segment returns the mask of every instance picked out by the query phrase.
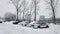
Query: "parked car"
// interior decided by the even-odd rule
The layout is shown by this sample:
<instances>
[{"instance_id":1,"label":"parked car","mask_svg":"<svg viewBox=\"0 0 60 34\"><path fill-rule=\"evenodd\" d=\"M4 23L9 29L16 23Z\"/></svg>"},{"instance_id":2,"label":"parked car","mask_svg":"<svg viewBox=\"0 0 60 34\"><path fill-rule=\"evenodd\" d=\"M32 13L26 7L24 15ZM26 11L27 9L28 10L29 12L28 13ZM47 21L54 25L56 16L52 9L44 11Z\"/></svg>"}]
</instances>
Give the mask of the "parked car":
<instances>
[{"instance_id":1,"label":"parked car","mask_svg":"<svg viewBox=\"0 0 60 34\"><path fill-rule=\"evenodd\" d=\"M14 21L16 22L13 22L13 24L18 24L18 21Z\"/></svg>"},{"instance_id":2,"label":"parked car","mask_svg":"<svg viewBox=\"0 0 60 34\"><path fill-rule=\"evenodd\" d=\"M32 27L36 29L39 28L45 28L49 27L47 23L44 21L34 21L26 25L29 27Z\"/></svg>"},{"instance_id":3,"label":"parked car","mask_svg":"<svg viewBox=\"0 0 60 34\"><path fill-rule=\"evenodd\" d=\"M32 21L31 23L27 24L28 27L32 27L35 22L36 24L36 21Z\"/></svg>"},{"instance_id":4,"label":"parked car","mask_svg":"<svg viewBox=\"0 0 60 34\"><path fill-rule=\"evenodd\" d=\"M21 20L19 21L13 21L13 24L17 24L23 21L21 21Z\"/></svg>"},{"instance_id":5,"label":"parked car","mask_svg":"<svg viewBox=\"0 0 60 34\"><path fill-rule=\"evenodd\" d=\"M47 23L43 21L38 22L33 24L33 28L36 28L34 29L39 28L48 28L49 27Z\"/></svg>"},{"instance_id":6,"label":"parked car","mask_svg":"<svg viewBox=\"0 0 60 34\"><path fill-rule=\"evenodd\" d=\"M21 21L14 21L13 24L17 24Z\"/></svg>"},{"instance_id":7,"label":"parked car","mask_svg":"<svg viewBox=\"0 0 60 34\"><path fill-rule=\"evenodd\" d=\"M26 26L28 24L27 21L23 21L17 24L20 24L18 25Z\"/></svg>"},{"instance_id":8,"label":"parked car","mask_svg":"<svg viewBox=\"0 0 60 34\"><path fill-rule=\"evenodd\" d=\"M40 26L40 23L33 23L33 28L36 29Z\"/></svg>"},{"instance_id":9,"label":"parked car","mask_svg":"<svg viewBox=\"0 0 60 34\"><path fill-rule=\"evenodd\" d=\"M40 23L40 26L38 27L43 28L48 28L49 27L47 23Z\"/></svg>"}]
</instances>

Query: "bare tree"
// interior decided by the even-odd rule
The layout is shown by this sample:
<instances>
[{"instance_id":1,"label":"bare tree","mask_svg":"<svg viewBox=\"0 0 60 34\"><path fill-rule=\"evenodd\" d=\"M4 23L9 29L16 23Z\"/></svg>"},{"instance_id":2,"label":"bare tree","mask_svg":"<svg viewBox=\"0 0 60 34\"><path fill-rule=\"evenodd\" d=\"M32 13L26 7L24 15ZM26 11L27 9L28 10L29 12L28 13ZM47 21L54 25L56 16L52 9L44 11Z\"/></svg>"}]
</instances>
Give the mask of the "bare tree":
<instances>
[{"instance_id":1,"label":"bare tree","mask_svg":"<svg viewBox=\"0 0 60 34\"><path fill-rule=\"evenodd\" d=\"M55 4L54 1L56 0L50 0L50 2L49 2L45 0L44 1L48 3L49 3L52 9L53 15L54 23L56 24L55 14L55 10L56 6L57 6L58 0L57 1ZM48 9L49 9L49 8L48 7Z\"/></svg>"},{"instance_id":2,"label":"bare tree","mask_svg":"<svg viewBox=\"0 0 60 34\"><path fill-rule=\"evenodd\" d=\"M34 15L35 13L34 21L36 21L36 14L37 6L40 1L41 0L36 1L38 0L33 0L34 4Z\"/></svg>"},{"instance_id":3,"label":"bare tree","mask_svg":"<svg viewBox=\"0 0 60 34\"><path fill-rule=\"evenodd\" d=\"M26 14L27 19L29 22L30 23L31 22L31 18L32 14L31 12L34 10L35 11L34 9L36 8L34 7L35 5L33 0L30 5L26 8L27 13ZM35 13L34 12L34 14L35 14Z\"/></svg>"},{"instance_id":4,"label":"bare tree","mask_svg":"<svg viewBox=\"0 0 60 34\"><path fill-rule=\"evenodd\" d=\"M30 9L27 9L27 4L29 4L25 1L27 0L23 0L22 6L23 4L23 11L22 9L23 15L23 21L25 18L25 12Z\"/></svg>"},{"instance_id":5,"label":"bare tree","mask_svg":"<svg viewBox=\"0 0 60 34\"><path fill-rule=\"evenodd\" d=\"M24 21L24 16L25 6L26 8L25 3L27 1L24 0L23 3L24 10L23 11L23 19Z\"/></svg>"},{"instance_id":6,"label":"bare tree","mask_svg":"<svg viewBox=\"0 0 60 34\"><path fill-rule=\"evenodd\" d=\"M31 22L31 12L32 10L29 4L26 8L26 12L25 16L29 22L30 20Z\"/></svg>"},{"instance_id":7,"label":"bare tree","mask_svg":"<svg viewBox=\"0 0 60 34\"><path fill-rule=\"evenodd\" d=\"M17 14L17 18L16 16L17 20L18 22L18 14L20 10L21 6L22 5L19 5L20 0L11 0L14 5L16 8ZM21 4L22 4L22 3L21 2Z\"/></svg>"},{"instance_id":8,"label":"bare tree","mask_svg":"<svg viewBox=\"0 0 60 34\"><path fill-rule=\"evenodd\" d=\"M31 2L30 6L30 10L29 13L30 11L29 18L29 22L31 22L31 16L32 16L31 12L32 12L34 8L33 4L35 3Z\"/></svg>"}]
</instances>

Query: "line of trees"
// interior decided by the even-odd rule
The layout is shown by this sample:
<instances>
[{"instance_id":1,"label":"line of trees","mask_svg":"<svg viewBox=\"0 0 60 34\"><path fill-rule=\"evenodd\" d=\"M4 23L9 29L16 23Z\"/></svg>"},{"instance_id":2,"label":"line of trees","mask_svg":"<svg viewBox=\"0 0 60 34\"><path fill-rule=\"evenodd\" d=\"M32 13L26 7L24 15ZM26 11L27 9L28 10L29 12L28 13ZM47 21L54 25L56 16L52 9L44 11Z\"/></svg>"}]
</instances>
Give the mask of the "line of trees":
<instances>
[{"instance_id":1,"label":"line of trees","mask_svg":"<svg viewBox=\"0 0 60 34\"><path fill-rule=\"evenodd\" d=\"M36 21L36 16L38 11L37 10L38 5L40 1L41 0L32 0L34 4L34 12L35 18L34 16L34 21Z\"/></svg>"},{"instance_id":2,"label":"line of trees","mask_svg":"<svg viewBox=\"0 0 60 34\"><path fill-rule=\"evenodd\" d=\"M17 15L17 19L15 20L18 20L18 13L21 13L21 7L22 5L24 9L22 10L23 14L23 20L25 16L25 13L28 9L29 11L29 7L27 7L26 1L27 0L22 0L22 1L22 3L21 1L21 0L15 0L11 0L15 7L16 7ZM36 15L37 11L37 7L39 7L37 5L39 4L40 0L36 1L38 0L32 0L32 2L30 10L31 8L30 13L30 15L29 15L31 18L31 13L32 9L34 8L34 12L35 18L34 16L34 21L36 21L36 17L37 13ZM55 4L54 1L55 0L50 0L50 2L49 2L46 0L43 1L47 2L49 5L50 3L50 5L52 9L54 22L55 23L57 22L55 22L56 20L55 17L56 19L55 15L55 11L56 5L57 7L58 0L57 1ZM20 3L19 5L20 1L21 2L21 5ZM34 5L32 5L33 3ZM26 6L27 8L26 10ZM33 7L32 6L33 6L35 7ZM48 7L48 9L49 9L49 8ZM31 20L31 19L30 18L30 20Z\"/></svg>"},{"instance_id":3,"label":"line of trees","mask_svg":"<svg viewBox=\"0 0 60 34\"><path fill-rule=\"evenodd\" d=\"M27 3L26 5L26 0L22 0L22 2L19 6L19 2L21 2L21 0L11 0L15 7L16 7L17 15L16 13L17 17L16 16L17 19L16 20L18 21L18 14L20 13L21 9L20 9L23 4L23 8L25 8L21 11L23 11L23 19L24 21L25 14L24 14L26 11L26 7ZM38 2L35 1L37 0L31 0L33 1L32 4L33 2L35 7L34 8L34 12L35 16L34 19L36 22L36 9ZM30 13L32 10L32 6L31 4L31 8Z\"/></svg>"},{"instance_id":4,"label":"line of trees","mask_svg":"<svg viewBox=\"0 0 60 34\"><path fill-rule=\"evenodd\" d=\"M16 19L17 21L20 19L18 18L19 13L21 14L21 13L23 13L23 19L22 20L25 20L25 12L30 9L27 6L26 0L11 0L12 3L13 3L13 5L16 7L16 11L17 11L16 16L17 19ZM23 9L20 8L23 7ZM27 8L26 7L27 7ZM21 15L20 15L21 16Z\"/></svg>"}]
</instances>

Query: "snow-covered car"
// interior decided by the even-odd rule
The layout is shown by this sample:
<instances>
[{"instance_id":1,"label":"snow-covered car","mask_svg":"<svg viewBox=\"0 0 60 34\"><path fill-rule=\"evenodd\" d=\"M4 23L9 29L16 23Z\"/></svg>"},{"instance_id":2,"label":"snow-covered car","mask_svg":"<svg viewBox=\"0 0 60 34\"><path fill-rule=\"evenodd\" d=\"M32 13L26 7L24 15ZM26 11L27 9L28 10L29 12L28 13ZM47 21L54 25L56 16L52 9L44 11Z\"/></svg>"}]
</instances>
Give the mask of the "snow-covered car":
<instances>
[{"instance_id":1,"label":"snow-covered car","mask_svg":"<svg viewBox=\"0 0 60 34\"><path fill-rule=\"evenodd\" d=\"M38 27L43 28L48 28L49 27L47 23L40 23L40 26Z\"/></svg>"},{"instance_id":2,"label":"snow-covered car","mask_svg":"<svg viewBox=\"0 0 60 34\"><path fill-rule=\"evenodd\" d=\"M18 25L26 26L27 25L27 21L23 21L17 24L20 24Z\"/></svg>"},{"instance_id":3,"label":"snow-covered car","mask_svg":"<svg viewBox=\"0 0 60 34\"><path fill-rule=\"evenodd\" d=\"M38 22L33 24L33 28L37 29L38 28L48 28L49 27L47 23L45 22Z\"/></svg>"},{"instance_id":4,"label":"snow-covered car","mask_svg":"<svg viewBox=\"0 0 60 34\"><path fill-rule=\"evenodd\" d=\"M40 23L33 23L33 28L37 29L40 25Z\"/></svg>"},{"instance_id":5,"label":"snow-covered car","mask_svg":"<svg viewBox=\"0 0 60 34\"><path fill-rule=\"evenodd\" d=\"M35 22L36 24L36 21L32 21L31 23L27 24L28 27L32 27Z\"/></svg>"}]
</instances>

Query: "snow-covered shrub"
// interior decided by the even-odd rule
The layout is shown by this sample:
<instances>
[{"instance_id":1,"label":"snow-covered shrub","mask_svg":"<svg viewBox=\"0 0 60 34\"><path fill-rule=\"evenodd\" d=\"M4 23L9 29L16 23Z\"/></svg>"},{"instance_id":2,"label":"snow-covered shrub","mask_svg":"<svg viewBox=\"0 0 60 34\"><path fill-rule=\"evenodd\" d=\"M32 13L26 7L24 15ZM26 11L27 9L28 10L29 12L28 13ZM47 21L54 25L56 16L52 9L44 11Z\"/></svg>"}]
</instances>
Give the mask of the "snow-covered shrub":
<instances>
[{"instance_id":1,"label":"snow-covered shrub","mask_svg":"<svg viewBox=\"0 0 60 34\"><path fill-rule=\"evenodd\" d=\"M5 21L12 21L16 20L16 15L12 13L6 12L8 13L5 13L4 17Z\"/></svg>"}]
</instances>

